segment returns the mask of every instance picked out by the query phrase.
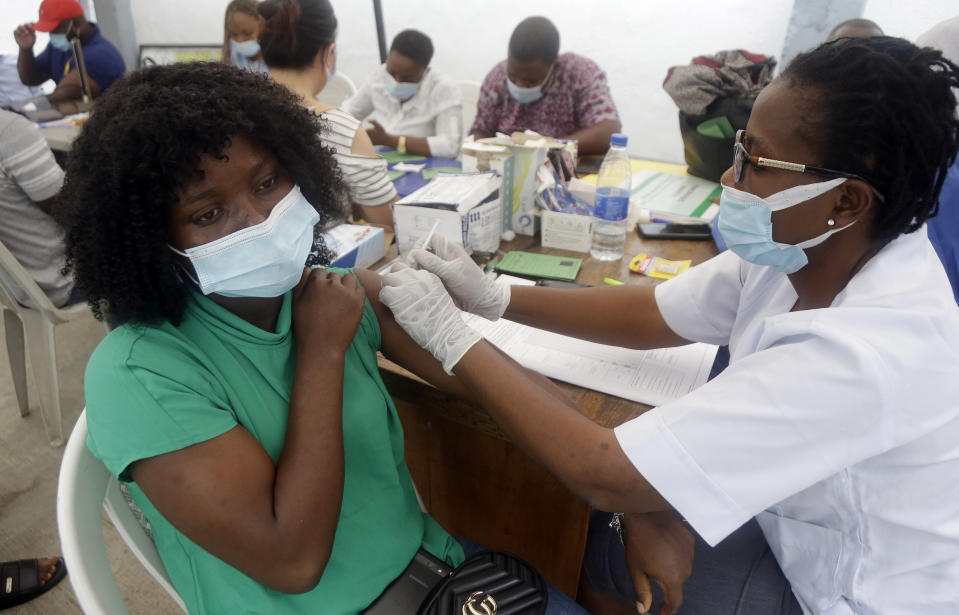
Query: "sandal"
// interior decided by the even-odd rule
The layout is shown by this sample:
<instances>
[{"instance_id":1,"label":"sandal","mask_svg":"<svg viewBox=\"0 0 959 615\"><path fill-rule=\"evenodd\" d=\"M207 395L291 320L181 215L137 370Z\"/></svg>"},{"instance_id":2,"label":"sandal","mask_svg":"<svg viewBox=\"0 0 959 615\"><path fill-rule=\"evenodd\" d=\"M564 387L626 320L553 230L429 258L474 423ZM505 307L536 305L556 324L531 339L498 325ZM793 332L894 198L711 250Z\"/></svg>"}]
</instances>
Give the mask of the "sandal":
<instances>
[{"instance_id":1,"label":"sandal","mask_svg":"<svg viewBox=\"0 0 959 615\"><path fill-rule=\"evenodd\" d=\"M38 566L38 559L30 559L0 563L0 610L10 608L27 602L46 592L59 583L66 575L65 563L62 557L57 557L54 575L45 583L39 585Z\"/></svg>"}]
</instances>

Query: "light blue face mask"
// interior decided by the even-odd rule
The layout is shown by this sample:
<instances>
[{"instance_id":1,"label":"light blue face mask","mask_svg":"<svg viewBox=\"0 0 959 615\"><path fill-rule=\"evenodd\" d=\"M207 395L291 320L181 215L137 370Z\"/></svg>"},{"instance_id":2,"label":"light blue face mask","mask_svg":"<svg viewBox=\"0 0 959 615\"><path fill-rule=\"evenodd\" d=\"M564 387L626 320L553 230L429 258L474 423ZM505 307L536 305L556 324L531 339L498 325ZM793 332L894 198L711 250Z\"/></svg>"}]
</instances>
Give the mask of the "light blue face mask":
<instances>
[{"instance_id":1,"label":"light blue face mask","mask_svg":"<svg viewBox=\"0 0 959 615\"><path fill-rule=\"evenodd\" d=\"M194 281L205 296L214 293L230 297L277 297L292 289L300 280L313 240L313 228L320 218L314 207L303 197L297 185L273 207L266 220L201 246L190 248L183 252L171 247L174 252L188 258L195 269L197 277Z\"/></svg>"},{"instance_id":2,"label":"light blue face mask","mask_svg":"<svg viewBox=\"0 0 959 615\"><path fill-rule=\"evenodd\" d=\"M797 186L779 192L764 198L725 185L721 196L718 227L721 235L730 250L748 262L771 267L778 271L789 274L797 271L806 265L808 261L804 249L819 245L834 233L847 229L854 223L831 230L795 245L782 244L774 241L771 217L772 212L795 206L827 192L843 183L845 177L822 182Z\"/></svg>"},{"instance_id":3,"label":"light blue face mask","mask_svg":"<svg viewBox=\"0 0 959 615\"><path fill-rule=\"evenodd\" d=\"M553 67L551 66L546 76L540 84L532 87L521 87L516 85L507 77L507 85L510 95L521 104L526 104L538 101L543 95L542 89L549 80Z\"/></svg>"},{"instance_id":4,"label":"light blue face mask","mask_svg":"<svg viewBox=\"0 0 959 615\"><path fill-rule=\"evenodd\" d=\"M68 35L73 27L73 22L72 19L65 33L51 33L49 36L49 41L52 46L60 51L67 52L72 49L72 44L68 38Z\"/></svg>"},{"instance_id":5,"label":"light blue face mask","mask_svg":"<svg viewBox=\"0 0 959 615\"><path fill-rule=\"evenodd\" d=\"M261 48L257 40L256 39L252 39L242 42L238 42L230 38L230 45L231 51L240 55L246 58L251 58L259 53Z\"/></svg>"},{"instance_id":6,"label":"light blue face mask","mask_svg":"<svg viewBox=\"0 0 959 615\"><path fill-rule=\"evenodd\" d=\"M507 78L507 86L510 94L515 100L521 104L526 104L538 101L543 96L542 89L543 84L531 87L520 87L515 85L512 81Z\"/></svg>"},{"instance_id":7,"label":"light blue face mask","mask_svg":"<svg viewBox=\"0 0 959 615\"><path fill-rule=\"evenodd\" d=\"M393 76L388 73L384 73L384 83L387 90L393 97L399 100L404 101L414 96L419 91L420 83L397 82Z\"/></svg>"}]
</instances>

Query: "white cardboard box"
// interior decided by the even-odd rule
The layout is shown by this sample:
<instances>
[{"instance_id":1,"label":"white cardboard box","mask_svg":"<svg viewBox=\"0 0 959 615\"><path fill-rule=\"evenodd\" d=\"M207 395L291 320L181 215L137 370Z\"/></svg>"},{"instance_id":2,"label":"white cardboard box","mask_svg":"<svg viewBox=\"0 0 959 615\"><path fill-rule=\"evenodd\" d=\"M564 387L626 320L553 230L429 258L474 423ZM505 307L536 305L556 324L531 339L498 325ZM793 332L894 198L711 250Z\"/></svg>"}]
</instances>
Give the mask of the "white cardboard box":
<instances>
[{"instance_id":1,"label":"white cardboard box","mask_svg":"<svg viewBox=\"0 0 959 615\"><path fill-rule=\"evenodd\" d=\"M502 227L501 198L502 181L495 172L440 175L431 182L393 205L393 216L399 253L403 258L414 247L417 241L424 239L436 222L437 226L435 233L461 245L469 252L494 252L498 247Z\"/></svg>"},{"instance_id":2,"label":"white cardboard box","mask_svg":"<svg viewBox=\"0 0 959 615\"><path fill-rule=\"evenodd\" d=\"M591 246L593 216L588 216L557 212L549 210L541 210L541 245L545 247L588 253Z\"/></svg>"},{"instance_id":3,"label":"white cardboard box","mask_svg":"<svg viewBox=\"0 0 959 615\"><path fill-rule=\"evenodd\" d=\"M326 245L337 255L330 266L349 268L349 267L366 268L372 265L384 256L385 252L384 230L378 227L347 224L341 224L323 233Z\"/></svg>"}]
</instances>

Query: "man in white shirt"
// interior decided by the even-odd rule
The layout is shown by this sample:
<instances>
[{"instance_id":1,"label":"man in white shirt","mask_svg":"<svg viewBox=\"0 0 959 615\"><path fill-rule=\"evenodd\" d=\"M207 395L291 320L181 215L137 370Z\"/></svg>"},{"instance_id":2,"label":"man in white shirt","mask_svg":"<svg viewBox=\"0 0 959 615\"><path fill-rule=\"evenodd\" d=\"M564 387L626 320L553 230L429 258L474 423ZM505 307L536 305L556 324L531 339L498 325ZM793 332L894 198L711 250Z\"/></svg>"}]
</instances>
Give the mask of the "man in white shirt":
<instances>
[{"instance_id":1,"label":"man in white shirt","mask_svg":"<svg viewBox=\"0 0 959 615\"><path fill-rule=\"evenodd\" d=\"M460 90L453 80L430 69L429 64L433 54L433 45L426 35L416 30L403 30L394 39L386 63L376 69L356 94L342 105L343 110L360 120L368 118L373 127L367 131L374 145L381 145L393 148L402 153L451 158L458 156L463 135L462 107Z\"/></svg>"}]
</instances>

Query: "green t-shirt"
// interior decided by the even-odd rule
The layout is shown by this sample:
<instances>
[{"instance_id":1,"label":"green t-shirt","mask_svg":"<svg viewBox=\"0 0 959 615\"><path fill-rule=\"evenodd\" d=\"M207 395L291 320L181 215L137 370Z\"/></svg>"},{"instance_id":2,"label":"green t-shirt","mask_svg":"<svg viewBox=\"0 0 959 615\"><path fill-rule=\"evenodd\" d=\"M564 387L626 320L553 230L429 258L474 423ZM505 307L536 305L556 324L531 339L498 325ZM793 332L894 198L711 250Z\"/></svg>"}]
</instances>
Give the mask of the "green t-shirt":
<instances>
[{"instance_id":1,"label":"green t-shirt","mask_svg":"<svg viewBox=\"0 0 959 615\"><path fill-rule=\"evenodd\" d=\"M134 461L183 448L219 436L239 424L250 432L276 463L284 444L295 363L292 323L292 292L285 295L275 334L256 328L200 294L192 293L181 324L125 325L111 332L96 349L88 365L85 380L90 450L116 475L129 482L128 467ZM461 547L434 520L420 511L404 457L402 428L394 406L378 373L376 354L381 342L377 319L368 301L360 325L345 358L343 418L345 477L342 502L332 553L318 586L304 594L285 594L268 589L193 543L162 516L134 482L129 485L133 497L151 523L157 548L176 588L192 614L220 613L291 614L351 614L365 608L404 569L420 546L455 566L464 559Z\"/></svg>"}]
</instances>

